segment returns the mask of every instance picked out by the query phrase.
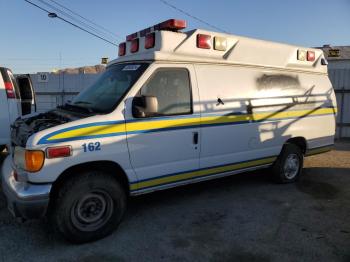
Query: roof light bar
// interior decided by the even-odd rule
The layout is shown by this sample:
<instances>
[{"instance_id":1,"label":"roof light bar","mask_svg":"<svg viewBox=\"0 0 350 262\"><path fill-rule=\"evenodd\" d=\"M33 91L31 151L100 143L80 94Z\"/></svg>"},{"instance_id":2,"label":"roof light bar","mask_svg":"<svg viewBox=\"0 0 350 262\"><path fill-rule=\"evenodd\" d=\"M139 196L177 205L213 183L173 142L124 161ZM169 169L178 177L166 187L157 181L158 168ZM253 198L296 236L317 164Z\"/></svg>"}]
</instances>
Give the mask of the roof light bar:
<instances>
[{"instance_id":1,"label":"roof light bar","mask_svg":"<svg viewBox=\"0 0 350 262\"><path fill-rule=\"evenodd\" d=\"M309 51L301 49L300 48L297 52L297 60L302 61L306 61L311 62L315 61L316 57L316 55L314 51Z\"/></svg>"},{"instance_id":2,"label":"roof light bar","mask_svg":"<svg viewBox=\"0 0 350 262\"><path fill-rule=\"evenodd\" d=\"M154 30L163 30L176 31L184 29L187 27L187 24L185 20L171 19L169 19L154 26Z\"/></svg>"},{"instance_id":3,"label":"roof light bar","mask_svg":"<svg viewBox=\"0 0 350 262\"><path fill-rule=\"evenodd\" d=\"M155 36L154 31L165 30L172 31L176 32L183 29L187 27L187 22L184 20L173 19L169 19L153 26L144 29L140 31L126 36L126 41L128 42L132 42L130 48L130 52L133 53L137 52L139 49L139 37L145 37L145 49L153 48L155 44ZM119 46L119 50L118 52L119 56L124 56L126 53L126 43L121 43Z\"/></svg>"}]
</instances>

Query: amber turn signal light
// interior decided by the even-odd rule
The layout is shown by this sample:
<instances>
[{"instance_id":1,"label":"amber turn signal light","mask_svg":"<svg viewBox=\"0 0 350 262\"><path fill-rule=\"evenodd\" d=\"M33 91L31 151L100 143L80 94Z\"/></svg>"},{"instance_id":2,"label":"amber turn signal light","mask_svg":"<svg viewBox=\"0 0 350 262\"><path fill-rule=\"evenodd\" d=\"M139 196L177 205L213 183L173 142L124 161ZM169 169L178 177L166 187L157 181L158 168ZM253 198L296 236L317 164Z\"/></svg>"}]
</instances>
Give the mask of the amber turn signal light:
<instances>
[{"instance_id":1,"label":"amber turn signal light","mask_svg":"<svg viewBox=\"0 0 350 262\"><path fill-rule=\"evenodd\" d=\"M39 150L26 150L25 153L25 169L30 172L36 172L40 170L44 164L45 156L44 152Z\"/></svg>"}]
</instances>

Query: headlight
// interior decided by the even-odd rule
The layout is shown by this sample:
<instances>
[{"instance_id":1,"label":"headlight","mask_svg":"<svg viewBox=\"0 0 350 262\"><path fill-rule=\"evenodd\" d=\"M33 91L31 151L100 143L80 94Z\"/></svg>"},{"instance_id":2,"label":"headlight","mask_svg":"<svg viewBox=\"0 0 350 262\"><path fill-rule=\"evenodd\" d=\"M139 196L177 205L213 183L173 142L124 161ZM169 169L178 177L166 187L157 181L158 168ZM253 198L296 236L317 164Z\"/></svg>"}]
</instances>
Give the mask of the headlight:
<instances>
[{"instance_id":1,"label":"headlight","mask_svg":"<svg viewBox=\"0 0 350 262\"><path fill-rule=\"evenodd\" d=\"M14 162L16 166L20 168L29 172L36 172L40 170L44 164L45 156L44 152L40 150L27 150L23 148L17 147L15 148L14 157Z\"/></svg>"}]
</instances>

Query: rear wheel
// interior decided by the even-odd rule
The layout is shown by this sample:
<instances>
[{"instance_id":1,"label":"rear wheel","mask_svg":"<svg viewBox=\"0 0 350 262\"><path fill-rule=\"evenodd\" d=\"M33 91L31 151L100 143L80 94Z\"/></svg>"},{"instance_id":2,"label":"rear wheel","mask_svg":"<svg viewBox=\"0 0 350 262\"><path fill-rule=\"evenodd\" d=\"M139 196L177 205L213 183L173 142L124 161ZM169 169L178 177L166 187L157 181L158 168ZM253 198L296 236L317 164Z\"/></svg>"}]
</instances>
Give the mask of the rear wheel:
<instances>
[{"instance_id":1,"label":"rear wheel","mask_svg":"<svg viewBox=\"0 0 350 262\"><path fill-rule=\"evenodd\" d=\"M76 243L81 243L88 242L100 239L112 233L118 226L126 210L126 193L122 186L113 178L111 174L104 173L100 171L91 171L72 178L67 181L63 185L58 192L58 196L52 208L51 219L57 230L69 241Z\"/></svg>"},{"instance_id":2,"label":"rear wheel","mask_svg":"<svg viewBox=\"0 0 350 262\"><path fill-rule=\"evenodd\" d=\"M301 149L297 146L293 144L288 143L283 146L282 151L274 164L272 168L273 176L276 182L281 183L288 183L295 182L300 176L302 170L303 164L303 155Z\"/></svg>"}]
</instances>

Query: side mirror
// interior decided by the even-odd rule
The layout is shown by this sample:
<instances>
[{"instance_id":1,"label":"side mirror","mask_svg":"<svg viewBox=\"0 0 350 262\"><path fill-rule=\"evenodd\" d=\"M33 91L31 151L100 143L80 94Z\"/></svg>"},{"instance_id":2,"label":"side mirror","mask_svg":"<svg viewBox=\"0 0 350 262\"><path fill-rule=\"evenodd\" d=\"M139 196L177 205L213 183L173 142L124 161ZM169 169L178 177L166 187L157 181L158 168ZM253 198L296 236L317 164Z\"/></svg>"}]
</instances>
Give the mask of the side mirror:
<instances>
[{"instance_id":1,"label":"side mirror","mask_svg":"<svg viewBox=\"0 0 350 262\"><path fill-rule=\"evenodd\" d=\"M153 96L143 96L139 97L135 97L133 100L132 105L132 112L134 117L137 118L143 118L151 116L157 115L158 111L158 102L157 97Z\"/></svg>"}]
</instances>

